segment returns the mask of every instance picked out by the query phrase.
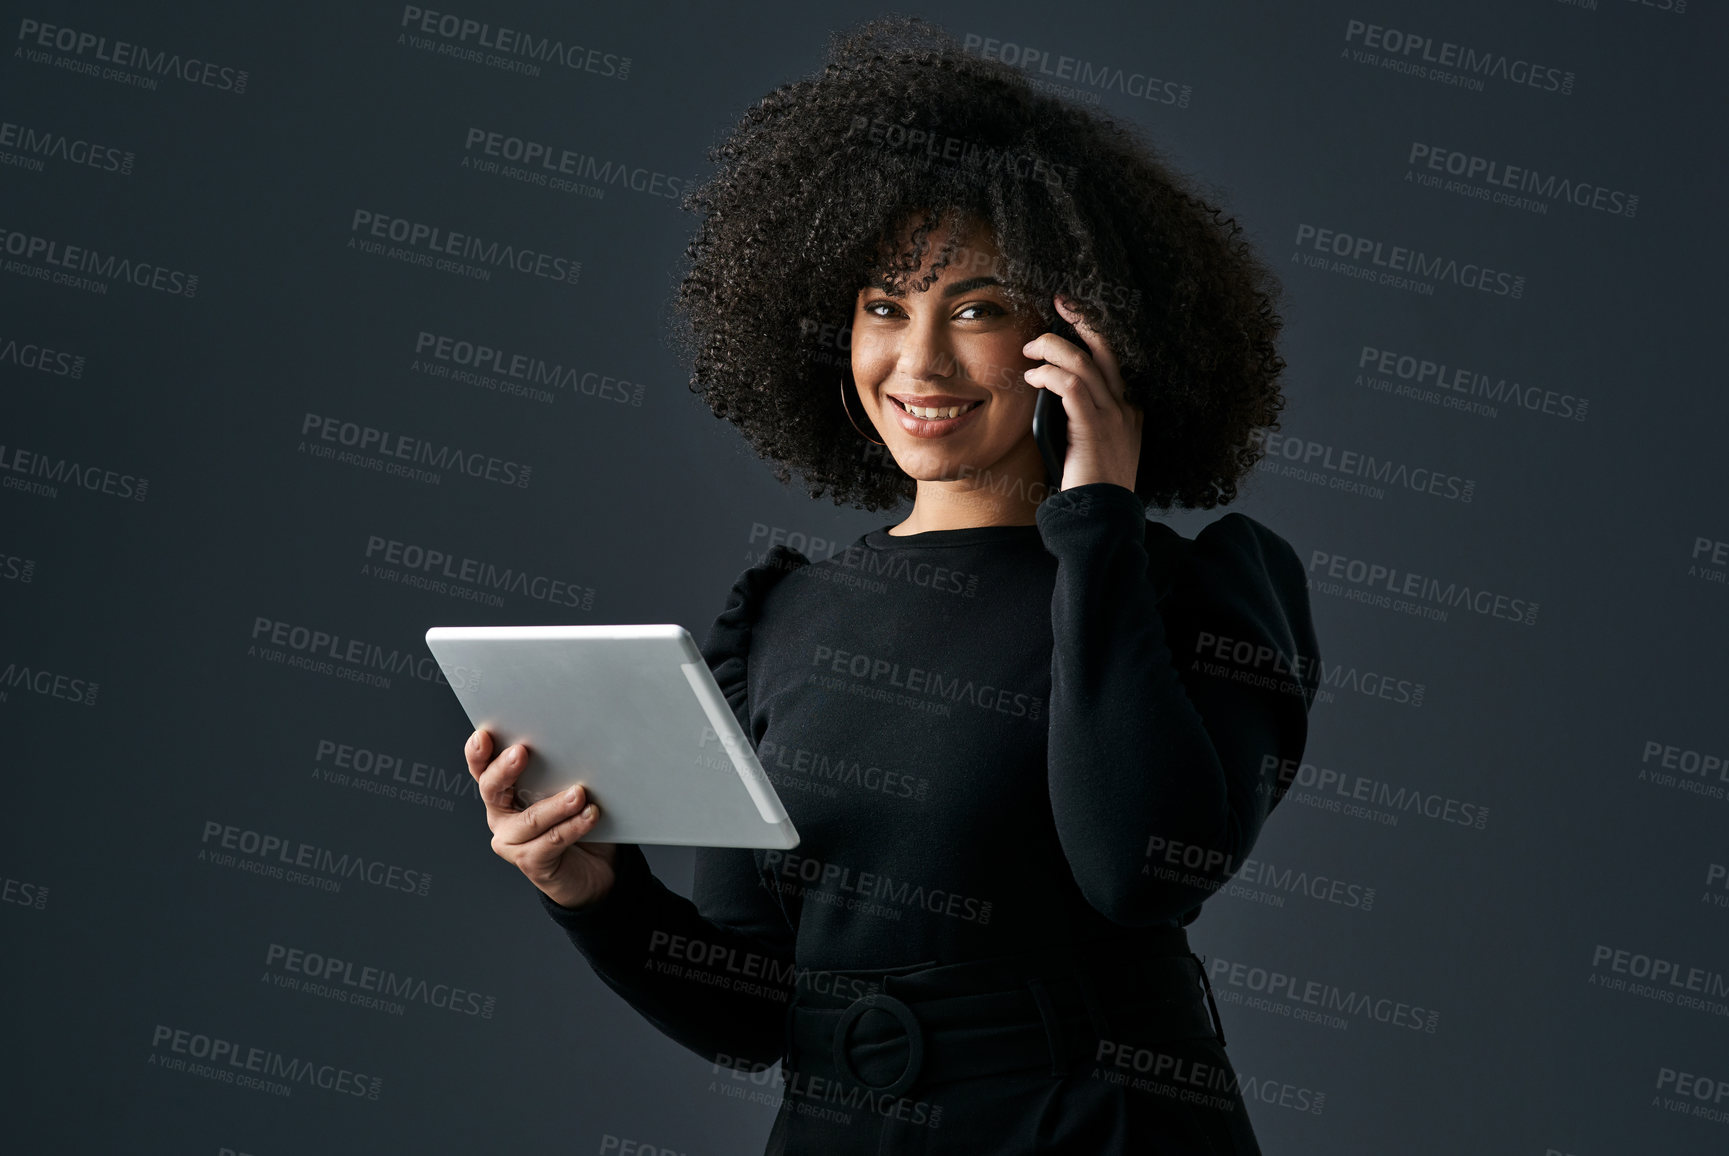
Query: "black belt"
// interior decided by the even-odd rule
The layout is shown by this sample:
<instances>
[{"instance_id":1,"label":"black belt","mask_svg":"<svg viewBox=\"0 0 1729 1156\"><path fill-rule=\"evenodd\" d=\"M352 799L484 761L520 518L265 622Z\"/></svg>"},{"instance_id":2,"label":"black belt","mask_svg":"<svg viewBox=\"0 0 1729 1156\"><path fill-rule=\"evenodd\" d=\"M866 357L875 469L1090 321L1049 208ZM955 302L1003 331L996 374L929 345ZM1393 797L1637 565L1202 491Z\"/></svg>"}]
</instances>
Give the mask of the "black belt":
<instances>
[{"instance_id":1,"label":"black belt","mask_svg":"<svg viewBox=\"0 0 1729 1156\"><path fill-rule=\"evenodd\" d=\"M946 965L927 963L887 969L813 973L835 977L840 983L799 984L786 1013L786 1069L843 1078L881 1096L898 1097L916 1084L1048 1068L1052 1075L1063 1075L1073 1063L1094 1059L1099 1040L1135 1046L1184 1039L1225 1038L1203 964L1190 950L1182 927L1142 932L1132 949L1118 944L1061 954L1006 956ZM849 1002L832 992L876 989Z\"/></svg>"}]
</instances>

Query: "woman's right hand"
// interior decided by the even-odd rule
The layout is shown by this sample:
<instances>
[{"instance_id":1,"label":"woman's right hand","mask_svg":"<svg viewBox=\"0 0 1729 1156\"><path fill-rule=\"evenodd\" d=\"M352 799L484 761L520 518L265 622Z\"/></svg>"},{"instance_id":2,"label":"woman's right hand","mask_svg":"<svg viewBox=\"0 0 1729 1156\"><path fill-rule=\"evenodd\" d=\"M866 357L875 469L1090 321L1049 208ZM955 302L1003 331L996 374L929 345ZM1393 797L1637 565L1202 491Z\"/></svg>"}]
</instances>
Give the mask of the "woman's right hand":
<instances>
[{"instance_id":1,"label":"woman's right hand","mask_svg":"<svg viewBox=\"0 0 1729 1156\"><path fill-rule=\"evenodd\" d=\"M598 821L599 805L588 801L582 784L521 809L513 788L527 762L527 748L517 743L492 758L493 738L485 729L475 731L465 748L465 759L485 807L487 824L492 832L491 850L517 867L538 888L558 905L573 909L585 907L604 897L612 889L618 844L578 842Z\"/></svg>"}]
</instances>

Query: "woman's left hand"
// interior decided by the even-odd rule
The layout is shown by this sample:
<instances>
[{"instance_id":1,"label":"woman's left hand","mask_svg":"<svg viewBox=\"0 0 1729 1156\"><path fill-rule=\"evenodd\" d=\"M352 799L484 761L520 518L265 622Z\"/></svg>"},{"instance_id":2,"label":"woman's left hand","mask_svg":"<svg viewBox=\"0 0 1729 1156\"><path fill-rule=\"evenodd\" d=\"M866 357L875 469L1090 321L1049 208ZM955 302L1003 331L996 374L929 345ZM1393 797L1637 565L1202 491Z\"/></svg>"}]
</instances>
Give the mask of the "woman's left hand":
<instances>
[{"instance_id":1,"label":"woman's left hand","mask_svg":"<svg viewBox=\"0 0 1729 1156\"><path fill-rule=\"evenodd\" d=\"M1096 482L1111 482L1133 490L1139 461L1144 413L1139 406L1126 400L1126 388L1117 359L1105 340L1058 296L1052 299L1060 316L1073 325L1092 353L1090 360L1075 344L1047 331L1023 345L1023 355L1046 362L1025 371L1025 379L1035 387L1051 389L1061 399L1068 421L1068 444L1063 465L1061 490Z\"/></svg>"}]
</instances>

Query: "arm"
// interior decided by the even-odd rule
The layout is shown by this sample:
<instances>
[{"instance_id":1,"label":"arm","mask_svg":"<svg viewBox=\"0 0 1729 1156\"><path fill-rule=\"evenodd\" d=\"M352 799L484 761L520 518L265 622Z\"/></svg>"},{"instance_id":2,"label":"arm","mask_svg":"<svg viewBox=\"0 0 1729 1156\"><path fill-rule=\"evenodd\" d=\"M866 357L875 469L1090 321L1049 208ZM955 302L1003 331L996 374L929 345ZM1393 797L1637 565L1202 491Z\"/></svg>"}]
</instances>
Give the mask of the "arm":
<instances>
[{"instance_id":1,"label":"arm","mask_svg":"<svg viewBox=\"0 0 1729 1156\"><path fill-rule=\"evenodd\" d=\"M542 905L604 982L667 1036L713 1062L727 1063L726 1057L767 1064L782 1058L785 1010L794 988L794 933L775 895L761 884L755 853L747 849L697 848L692 899L675 894L654 876L638 845L620 844L614 866L615 884L599 901L577 910L564 908L536 889ZM727 604L699 649L754 747L762 737L753 730L746 696L750 629L764 595L782 576L808 562L800 553L778 545L734 582Z\"/></svg>"},{"instance_id":2,"label":"arm","mask_svg":"<svg viewBox=\"0 0 1729 1156\"><path fill-rule=\"evenodd\" d=\"M1166 584L1150 571L1144 506L1131 490L1113 483L1093 483L1055 493L1039 509L1037 518L1046 547L1059 561L1052 606L1053 646L1048 763L1049 792L1059 840L1083 895L1106 917L1125 926L1175 921L1224 885L1247 856L1305 744L1313 683L1293 680L1293 669L1312 680L1318 661L1301 563L1283 540L1246 517L1230 513L1202 529ZM1197 643L1222 637L1260 647L1247 662L1196 666Z\"/></svg>"},{"instance_id":3,"label":"arm","mask_svg":"<svg viewBox=\"0 0 1729 1156\"><path fill-rule=\"evenodd\" d=\"M783 1050L785 1010L793 988L793 935L771 894L759 885L754 856L748 849L698 848L693 900L672 892L652 873L639 846L627 843L619 847L613 888L599 901L579 910L563 908L537 889L535 895L604 982L668 1037L713 1062L735 1064L740 1059L769 1065L780 1058Z\"/></svg>"}]
</instances>

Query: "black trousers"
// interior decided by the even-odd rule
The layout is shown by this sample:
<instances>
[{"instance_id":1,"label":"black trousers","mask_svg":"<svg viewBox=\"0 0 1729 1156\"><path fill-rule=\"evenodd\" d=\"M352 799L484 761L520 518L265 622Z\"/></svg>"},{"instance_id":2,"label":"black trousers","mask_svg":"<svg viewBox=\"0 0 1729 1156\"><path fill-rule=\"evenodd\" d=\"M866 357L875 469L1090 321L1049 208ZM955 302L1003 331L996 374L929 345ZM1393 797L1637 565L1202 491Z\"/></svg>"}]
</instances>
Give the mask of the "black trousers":
<instances>
[{"instance_id":1,"label":"black trousers","mask_svg":"<svg viewBox=\"0 0 1729 1156\"><path fill-rule=\"evenodd\" d=\"M1180 1156L1260 1156L1204 971L1181 929L1160 929L1132 954L1118 950L1007 957L957 964L803 974L787 1013L783 1099L766 1147L767 1156L849 1156L855 1154L1159 1153Z\"/></svg>"}]
</instances>

